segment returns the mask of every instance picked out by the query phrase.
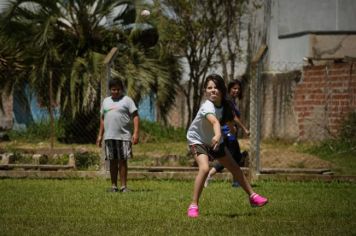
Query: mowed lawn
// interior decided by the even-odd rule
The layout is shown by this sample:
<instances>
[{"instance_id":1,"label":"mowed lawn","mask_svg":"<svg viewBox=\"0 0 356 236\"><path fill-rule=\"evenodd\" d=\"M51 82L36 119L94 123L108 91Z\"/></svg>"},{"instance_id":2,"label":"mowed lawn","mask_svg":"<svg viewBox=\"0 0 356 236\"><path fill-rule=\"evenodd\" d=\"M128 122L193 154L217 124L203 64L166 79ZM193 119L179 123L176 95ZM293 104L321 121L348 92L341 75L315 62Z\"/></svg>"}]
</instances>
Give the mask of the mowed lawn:
<instances>
[{"instance_id":1,"label":"mowed lawn","mask_svg":"<svg viewBox=\"0 0 356 236\"><path fill-rule=\"evenodd\" d=\"M213 181L203 192L200 203L201 215L196 219L189 219L186 215L186 209L190 202L194 181L161 180L133 180L128 183L132 191L127 193L116 193L106 192L110 181L101 179L46 180L40 179L0 179L0 235L356 235L356 183L291 182L258 181L253 186L255 191L267 196L270 201L267 206L260 208L251 208L244 193L241 188L231 188L230 182L220 181Z\"/></svg>"}]
</instances>

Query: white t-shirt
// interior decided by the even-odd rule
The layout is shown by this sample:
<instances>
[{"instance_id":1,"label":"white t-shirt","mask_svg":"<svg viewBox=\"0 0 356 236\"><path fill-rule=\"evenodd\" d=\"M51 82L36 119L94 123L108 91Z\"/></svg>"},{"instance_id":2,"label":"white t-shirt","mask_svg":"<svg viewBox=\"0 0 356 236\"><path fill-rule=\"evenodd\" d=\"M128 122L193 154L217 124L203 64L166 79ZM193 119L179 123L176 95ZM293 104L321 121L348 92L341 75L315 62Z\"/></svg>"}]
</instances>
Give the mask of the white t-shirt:
<instances>
[{"instance_id":1,"label":"white t-shirt","mask_svg":"<svg viewBox=\"0 0 356 236\"><path fill-rule=\"evenodd\" d=\"M106 97L103 101L102 106L100 112L104 117L104 140L112 139L130 141L132 136L131 133L131 115L138 110L134 102L129 96L124 96L120 98L113 100L112 97Z\"/></svg>"},{"instance_id":2,"label":"white t-shirt","mask_svg":"<svg viewBox=\"0 0 356 236\"><path fill-rule=\"evenodd\" d=\"M209 114L215 115L218 120L220 120L222 116L223 107L215 107L213 103L209 100L206 100L201 106L196 116L192 122L188 130L187 135L188 143L189 145L194 144L203 144L210 145L212 139L214 135L214 132L212 124L208 121L207 116Z\"/></svg>"}]
</instances>

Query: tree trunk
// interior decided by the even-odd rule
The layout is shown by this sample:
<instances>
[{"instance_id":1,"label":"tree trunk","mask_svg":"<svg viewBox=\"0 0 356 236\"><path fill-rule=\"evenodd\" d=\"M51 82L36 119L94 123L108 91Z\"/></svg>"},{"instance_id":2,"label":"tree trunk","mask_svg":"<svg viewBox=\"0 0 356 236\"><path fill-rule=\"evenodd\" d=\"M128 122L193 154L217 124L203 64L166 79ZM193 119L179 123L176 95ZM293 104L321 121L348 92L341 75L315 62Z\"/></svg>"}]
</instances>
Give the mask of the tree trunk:
<instances>
[{"instance_id":1,"label":"tree trunk","mask_svg":"<svg viewBox=\"0 0 356 236\"><path fill-rule=\"evenodd\" d=\"M54 103L53 102L53 74L51 70L49 73L49 95L50 99L49 103L50 103L48 107L49 108L50 120L51 133L50 142L51 154L52 154L54 146L54 138L55 134L54 125L54 120L53 107L52 107Z\"/></svg>"}]
</instances>

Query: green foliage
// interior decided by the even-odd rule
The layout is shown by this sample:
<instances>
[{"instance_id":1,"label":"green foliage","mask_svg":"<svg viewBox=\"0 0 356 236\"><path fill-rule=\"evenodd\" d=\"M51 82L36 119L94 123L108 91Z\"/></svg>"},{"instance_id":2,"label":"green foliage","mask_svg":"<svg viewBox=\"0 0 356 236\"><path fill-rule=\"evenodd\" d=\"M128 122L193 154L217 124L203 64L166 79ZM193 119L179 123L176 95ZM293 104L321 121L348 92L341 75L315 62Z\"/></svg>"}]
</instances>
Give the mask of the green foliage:
<instances>
[{"instance_id":1,"label":"green foliage","mask_svg":"<svg viewBox=\"0 0 356 236\"><path fill-rule=\"evenodd\" d=\"M55 122L55 134L59 141L66 143L95 143L95 140L98 129L99 122L94 114L85 116L83 114L76 119L67 121L63 120ZM186 141L186 131L182 128L177 128L162 125L156 122L141 120L140 123L140 129L141 143L168 142ZM42 121L42 122L30 124L27 129L17 131L12 129L9 134L11 140L15 140L24 141L30 143L37 143L50 139L50 121Z\"/></svg>"},{"instance_id":2,"label":"green foliage","mask_svg":"<svg viewBox=\"0 0 356 236\"><path fill-rule=\"evenodd\" d=\"M186 215L186 211L191 199L192 189L194 181L134 180L129 181L129 187L132 191L128 193L117 193L105 192L110 186L109 180L94 179L78 180L62 180L0 179L0 226L2 235L161 235L356 235L356 185L352 183L292 182L255 182L254 190L268 197L270 202L263 208L255 209L250 207L245 193L240 189L230 188L230 182L214 181L202 193L200 204L200 217L196 219L189 219Z\"/></svg>"},{"instance_id":3,"label":"green foliage","mask_svg":"<svg viewBox=\"0 0 356 236\"><path fill-rule=\"evenodd\" d=\"M59 141L63 143L79 143L81 144L86 143L90 143L94 144L96 140L98 129L99 131L99 103L97 107L90 112L87 113L83 112L73 117L69 115L65 115L61 116L60 121L59 121L63 131L61 135L57 135Z\"/></svg>"},{"instance_id":4,"label":"green foliage","mask_svg":"<svg viewBox=\"0 0 356 236\"><path fill-rule=\"evenodd\" d=\"M41 157L39 159L39 164L44 165L67 165L69 160L69 155L65 154L67 155L58 156L54 158L55 157L50 157L46 155L41 155Z\"/></svg>"},{"instance_id":5,"label":"green foliage","mask_svg":"<svg viewBox=\"0 0 356 236\"><path fill-rule=\"evenodd\" d=\"M96 103L100 98L100 94L105 94L105 88L100 87L100 81L105 75L103 62L105 57L114 46L119 48L118 55L113 63L112 72L121 75L128 84L128 93L138 102L142 96L149 94L153 91L157 96L157 106L161 112L164 121L167 109L173 105L176 85L179 78L176 74L176 70L171 70L172 64L168 66L166 61L160 59L160 44L157 44L158 37L156 28L148 22L139 23L140 17L136 15L137 7L142 7L142 1L93 1L39 0L34 2L29 0L14 0L5 5L3 16L0 20L0 56L3 62L0 66L0 90L6 90L10 95L12 88L27 82L30 88L47 108L55 102L60 103L61 115L65 117L66 135L75 140L86 137L87 133L80 137L72 137L70 119L83 113L87 114L95 110ZM132 42L137 40L145 43ZM132 30L133 24L137 30ZM131 32L136 37L130 37ZM80 143L88 140L79 140ZM139 95L135 90L140 91ZM142 27L146 25L151 27Z\"/></svg>"},{"instance_id":6,"label":"green foliage","mask_svg":"<svg viewBox=\"0 0 356 236\"><path fill-rule=\"evenodd\" d=\"M74 154L76 166L78 170L97 170L99 166L100 162L100 157L97 153L89 152L85 152L81 153L81 152L74 153Z\"/></svg>"},{"instance_id":7,"label":"green foliage","mask_svg":"<svg viewBox=\"0 0 356 236\"><path fill-rule=\"evenodd\" d=\"M325 140L317 144L307 145L301 145L300 148L301 151L315 155L325 160L331 161L337 166L335 171L339 174L343 174L354 175L356 174L356 125L356 113L353 111L343 123L341 129L340 135L338 139Z\"/></svg>"},{"instance_id":8,"label":"green foliage","mask_svg":"<svg viewBox=\"0 0 356 236\"><path fill-rule=\"evenodd\" d=\"M309 153L317 155L324 158L328 158L337 157L341 155L353 156L354 158L356 155L356 112L354 112L349 114L349 115L341 125L341 130L340 135L338 139L326 140L317 145L312 146L306 149Z\"/></svg>"},{"instance_id":9,"label":"green foliage","mask_svg":"<svg viewBox=\"0 0 356 236\"><path fill-rule=\"evenodd\" d=\"M341 139L346 140L344 141L356 142L356 111L348 114L348 116L343 122L340 134Z\"/></svg>"},{"instance_id":10,"label":"green foliage","mask_svg":"<svg viewBox=\"0 0 356 236\"><path fill-rule=\"evenodd\" d=\"M142 138L142 142L146 143L147 142L167 142L182 141L186 141L186 133L184 129L182 128L175 128L173 127L160 125L159 123L142 120L140 123L140 134Z\"/></svg>"},{"instance_id":11,"label":"green foliage","mask_svg":"<svg viewBox=\"0 0 356 236\"><path fill-rule=\"evenodd\" d=\"M35 143L50 139L51 135L51 128L50 121L48 120L43 120L37 123L31 123L26 129L20 130L13 130L9 131L9 136L11 140L18 140L25 141L29 143ZM55 121L55 134L57 137L61 135L63 131L58 122L59 121Z\"/></svg>"},{"instance_id":12,"label":"green foliage","mask_svg":"<svg viewBox=\"0 0 356 236\"><path fill-rule=\"evenodd\" d=\"M22 154L17 151L16 150L13 154L12 158L8 161L10 161L10 163L17 164L32 164L33 162L33 161L32 157L27 155L27 156L22 155Z\"/></svg>"}]
</instances>

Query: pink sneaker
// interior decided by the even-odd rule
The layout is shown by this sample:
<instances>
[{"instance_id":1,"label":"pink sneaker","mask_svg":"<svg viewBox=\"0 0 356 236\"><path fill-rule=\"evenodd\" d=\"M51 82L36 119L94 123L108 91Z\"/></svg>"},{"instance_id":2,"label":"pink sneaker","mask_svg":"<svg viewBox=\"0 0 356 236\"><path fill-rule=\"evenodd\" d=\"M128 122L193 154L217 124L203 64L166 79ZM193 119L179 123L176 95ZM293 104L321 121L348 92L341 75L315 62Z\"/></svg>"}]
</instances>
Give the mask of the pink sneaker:
<instances>
[{"instance_id":1,"label":"pink sneaker","mask_svg":"<svg viewBox=\"0 0 356 236\"><path fill-rule=\"evenodd\" d=\"M189 216L187 217L195 218L199 216L199 210L197 205L193 204L191 204L188 209L187 215Z\"/></svg>"},{"instance_id":2,"label":"pink sneaker","mask_svg":"<svg viewBox=\"0 0 356 236\"><path fill-rule=\"evenodd\" d=\"M252 207L261 207L268 203L268 199L264 197L257 194L258 193L253 193L255 194L252 194L249 198L250 203Z\"/></svg>"}]
</instances>

